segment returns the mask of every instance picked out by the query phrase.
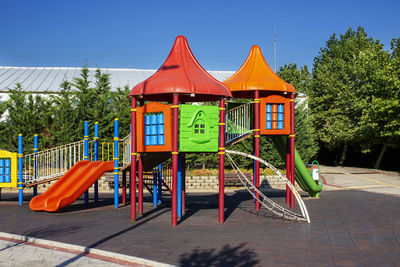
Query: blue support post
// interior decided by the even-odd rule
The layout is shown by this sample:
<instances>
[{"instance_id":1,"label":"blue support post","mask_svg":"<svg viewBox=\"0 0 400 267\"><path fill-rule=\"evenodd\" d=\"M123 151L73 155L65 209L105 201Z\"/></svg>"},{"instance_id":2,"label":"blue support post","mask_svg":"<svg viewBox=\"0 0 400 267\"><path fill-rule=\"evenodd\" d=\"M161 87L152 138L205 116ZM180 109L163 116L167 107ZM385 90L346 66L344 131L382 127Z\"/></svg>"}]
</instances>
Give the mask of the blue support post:
<instances>
[{"instance_id":1,"label":"blue support post","mask_svg":"<svg viewBox=\"0 0 400 267\"><path fill-rule=\"evenodd\" d=\"M153 207L157 207L158 202L157 198L158 198L158 166L154 168L153 169Z\"/></svg>"},{"instance_id":2,"label":"blue support post","mask_svg":"<svg viewBox=\"0 0 400 267\"><path fill-rule=\"evenodd\" d=\"M182 157L180 153L178 156L178 165L177 184L177 213L179 218L183 217L182 216Z\"/></svg>"},{"instance_id":3,"label":"blue support post","mask_svg":"<svg viewBox=\"0 0 400 267\"><path fill-rule=\"evenodd\" d=\"M37 162L38 144L38 136L36 133L34 136L34 149L33 147L34 155L34 179L36 182L37 178ZM33 196L34 198L37 194L37 186L34 186L33 189Z\"/></svg>"},{"instance_id":4,"label":"blue support post","mask_svg":"<svg viewBox=\"0 0 400 267\"><path fill-rule=\"evenodd\" d=\"M95 122L94 129L94 161L98 161L98 147L99 131L99 127L98 122ZM98 180L96 180L94 184L94 201L97 202L98 200Z\"/></svg>"},{"instance_id":5,"label":"blue support post","mask_svg":"<svg viewBox=\"0 0 400 267\"><path fill-rule=\"evenodd\" d=\"M158 195L157 200L158 198L158 204L161 204L162 202L162 164L159 164L158 166L158 170L157 175L158 177L157 181L158 179Z\"/></svg>"},{"instance_id":6,"label":"blue support post","mask_svg":"<svg viewBox=\"0 0 400 267\"><path fill-rule=\"evenodd\" d=\"M19 199L18 203L19 205L23 205L23 139L22 134L19 134L18 137L18 201Z\"/></svg>"},{"instance_id":7,"label":"blue support post","mask_svg":"<svg viewBox=\"0 0 400 267\"><path fill-rule=\"evenodd\" d=\"M118 208L119 202L119 191L118 193L119 185L119 154L118 150L119 134L119 123L118 118L115 118L114 123L114 204L115 208Z\"/></svg>"},{"instance_id":8,"label":"blue support post","mask_svg":"<svg viewBox=\"0 0 400 267\"><path fill-rule=\"evenodd\" d=\"M83 160L89 160L89 148L88 144L89 132L89 124L86 120L84 123L84 153ZM87 206L89 202L89 190L86 190L84 194L84 202L85 206Z\"/></svg>"}]
</instances>

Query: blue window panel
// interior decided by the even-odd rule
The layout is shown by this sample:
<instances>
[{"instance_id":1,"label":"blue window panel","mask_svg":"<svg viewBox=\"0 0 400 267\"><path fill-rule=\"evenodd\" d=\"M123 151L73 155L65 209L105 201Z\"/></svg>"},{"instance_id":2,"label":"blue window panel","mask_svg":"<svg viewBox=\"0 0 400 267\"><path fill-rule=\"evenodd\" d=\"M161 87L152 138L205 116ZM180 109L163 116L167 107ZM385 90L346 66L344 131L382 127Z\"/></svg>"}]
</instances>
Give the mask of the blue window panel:
<instances>
[{"instance_id":1,"label":"blue window panel","mask_svg":"<svg viewBox=\"0 0 400 267\"><path fill-rule=\"evenodd\" d=\"M149 146L154 145L153 140L153 136L149 136L149 140L148 138L149 142L148 144Z\"/></svg>"},{"instance_id":2,"label":"blue window panel","mask_svg":"<svg viewBox=\"0 0 400 267\"><path fill-rule=\"evenodd\" d=\"M267 121L266 124L266 129L272 129L272 122L271 121Z\"/></svg>"},{"instance_id":3,"label":"blue window panel","mask_svg":"<svg viewBox=\"0 0 400 267\"><path fill-rule=\"evenodd\" d=\"M266 113L266 121L271 121L272 119L272 114L270 113Z\"/></svg>"},{"instance_id":4,"label":"blue window panel","mask_svg":"<svg viewBox=\"0 0 400 267\"><path fill-rule=\"evenodd\" d=\"M153 135L157 135L157 128L159 128L155 125L151 125L153 126L150 126L150 134Z\"/></svg>"},{"instance_id":5,"label":"blue window panel","mask_svg":"<svg viewBox=\"0 0 400 267\"><path fill-rule=\"evenodd\" d=\"M149 137L151 138L151 145L157 145L158 141L157 138L158 137L154 135L154 136Z\"/></svg>"},{"instance_id":6,"label":"blue window panel","mask_svg":"<svg viewBox=\"0 0 400 267\"><path fill-rule=\"evenodd\" d=\"M145 125L145 135L150 135L151 134L150 131L150 127L152 126Z\"/></svg>"},{"instance_id":7,"label":"blue window panel","mask_svg":"<svg viewBox=\"0 0 400 267\"><path fill-rule=\"evenodd\" d=\"M158 125L157 128L157 134L159 135L163 135L164 133L164 125Z\"/></svg>"},{"instance_id":8,"label":"blue window panel","mask_svg":"<svg viewBox=\"0 0 400 267\"><path fill-rule=\"evenodd\" d=\"M10 183L11 181L11 159L6 159L5 162L5 181L6 183Z\"/></svg>"},{"instance_id":9,"label":"blue window panel","mask_svg":"<svg viewBox=\"0 0 400 267\"><path fill-rule=\"evenodd\" d=\"M272 108L270 104L267 104L266 107L266 111L267 113L271 113L272 112Z\"/></svg>"},{"instance_id":10,"label":"blue window panel","mask_svg":"<svg viewBox=\"0 0 400 267\"><path fill-rule=\"evenodd\" d=\"M157 124L157 115L151 115L151 124L153 125Z\"/></svg>"},{"instance_id":11,"label":"blue window panel","mask_svg":"<svg viewBox=\"0 0 400 267\"><path fill-rule=\"evenodd\" d=\"M157 120L158 124L164 124L164 114L162 113L157 115Z\"/></svg>"},{"instance_id":12,"label":"blue window panel","mask_svg":"<svg viewBox=\"0 0 400 267\"><path fill-rule=\"evenodd\" d=\"M283 122L281 121L280 120L277 124L277 128L279 129L283 129L284 127L283 126Z\"/></svg>"},{"instance_id":13,"label":"blue window panel","mask_svg":"<svg viewBox=\"0 0 400 267\"><path fill-rule=\"evenodd\" d=\"M150 141L150 136L145 136L145 144L146 146L150 145L151 139Z\"/></svg>"},{"instance_id":14,"label":"blue window panel","mask_svg":"<svg viewBox=\"0 0 400 267\"><path fill-rule=\"evenodd\" d=\"M164 145L165 144L164 139L164 135L159 135L158 137L157 135L158 141L158 145Z\"/></svg>"},{"instance_id":15,"label":"blue window panel","mask_svg":"<svg viewBox=\"0 0 400 267\"><path fill-rule=\"evenodd\" d=\"M278 121L279 121L283 122L284 118L284 117L283 113L278 113Z\"/></svg>"},{"instance_id":16,"label":"blue window panel","mask_svg":"<svg viewBox=\"0 0 400 267\"><path fill-rule=\"evenodd\" d=\"M5 163L4 159L0 159L0 183L6 182L5 181L5 177L4 170L5 172L4 167Z\"/></svg>"},{"instance_id":17,"label":"blue window panel","mask_svg":"<svg viewBox=\"0 0 400 267\"><path fill-rule=\"evenodd\" d=\"M150 125L151 124L151 120L150 115L145 115L145 125Z\"/></svg>"},{"instance_id":18,"label":"blue window panel","mask_svg":"<svg viewBox=\"0 0 400 267\"><path fill-rule=\"evenodd\" d=\"M278 111L279 113L283 113L284 111L284 105L283 104L279 104L278 107Z\"/></svg>"}]
</instances>

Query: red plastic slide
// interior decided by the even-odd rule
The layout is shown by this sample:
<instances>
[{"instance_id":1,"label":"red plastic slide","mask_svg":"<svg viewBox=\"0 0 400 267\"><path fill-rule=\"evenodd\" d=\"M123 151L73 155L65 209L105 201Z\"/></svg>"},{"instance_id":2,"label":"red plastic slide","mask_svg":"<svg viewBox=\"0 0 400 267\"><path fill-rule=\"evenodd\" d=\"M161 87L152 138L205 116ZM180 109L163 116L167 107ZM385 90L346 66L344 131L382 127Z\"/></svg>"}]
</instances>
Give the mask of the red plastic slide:
<instances>
[{"instance_id":1,"label":"red plastic slide","mask_svg":"<svg viewBox=\"0 0 400 267\"><path fill-rule=\"evenodd\" d=\"M99 161L92 162L88 161L79 161L69 170L55 183L44 193L33 198L29 205L30 209L36 211L40 211L55 212L66 206L71 204L83 194L95 181L101 177L104 172L113 171L114 167L113 161L109 161L105 162Z\"/></svg>"}]
</instances>

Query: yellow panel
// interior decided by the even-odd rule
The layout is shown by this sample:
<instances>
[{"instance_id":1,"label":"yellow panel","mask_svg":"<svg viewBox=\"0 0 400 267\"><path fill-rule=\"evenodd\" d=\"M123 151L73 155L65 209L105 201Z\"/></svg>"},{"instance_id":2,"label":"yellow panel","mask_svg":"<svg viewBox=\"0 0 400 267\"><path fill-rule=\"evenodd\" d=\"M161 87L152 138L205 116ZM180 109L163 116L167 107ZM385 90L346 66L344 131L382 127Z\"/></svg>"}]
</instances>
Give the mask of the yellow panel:
<instances>
[{"instance_id":1,"label":"yellow panel","mask_svg":"<svg viewBox=\"0 0 400 267\"><path fill-rule=\"evenodd\" d=\"M11 182L9 183L0 183L0 188L5 187L17 187L17 179L18 181L17 172L17 153L13 153L8 151L2 150L0 148L0 158L11 159Z\"/></svg>"}]
</instances>

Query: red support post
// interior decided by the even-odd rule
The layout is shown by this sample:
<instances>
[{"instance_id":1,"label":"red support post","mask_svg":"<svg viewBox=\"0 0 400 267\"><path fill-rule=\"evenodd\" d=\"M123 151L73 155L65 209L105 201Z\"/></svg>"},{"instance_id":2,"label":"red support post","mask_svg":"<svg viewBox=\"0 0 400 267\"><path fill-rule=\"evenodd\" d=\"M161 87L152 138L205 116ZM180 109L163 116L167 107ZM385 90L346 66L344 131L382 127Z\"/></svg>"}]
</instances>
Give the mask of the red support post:
<instances>
[{"instance_id":1,"label":"red support post","mask_svg":"<svg viewBox=\"0 0 400 267\"><path fill-rule=\"evenodd\" d=\"M218 222L223 224L224 220L224 167L225 145L225 100L221 99L219 103L219 148L218 152L219 156L219 211Z\"/></svg>"},{"instance_id":2,"label":"red support post","mask_svg":"<svg viewBox=\"0 0 400 267\"><path fill-rule=\"evenodd\" d=\"M255 90L254 101L254 128L255 126L254 133L254 142L255 156L259 158L260 156L260 101L259 90ZM259 162L255 160L255 169L254 173L255 177L255 186L258 190L259 189L260 185L260 169ZM256 201L256 210L260 210L260 205L259 201ZM259 198L259 194L260 193L256 192L256 198L260 199Z\"/></svg>"},{"instance_id":3,"label":"red support post","mask_svg":"<svg viewBox=\"0 0 400 267\"><path fill-rule=\"evenodd\" d=\"M174 93L173 98L173 106L172 104L173 112L173 117L172 148L172 184L172 206L171 223L173 226L177 225L177 185L178 163L178 123L179 101L179 95Z\"/></svg>"},{"instance_id":4,"label":"red support post","mask_svg":"<svg viewBox=\"0 0 400 267\"><path fill-rule=\"evenodd\" d=\"M123 171L122 174L122 205L126 206L126 171Z\"/></svg>"},{"instance_id":5,"label":"red support post","mask_svg":"<svg viewBox=\"0 0 400 267\"><path fill-rule=\"evenodd\" d=\"M138 188L138 213L140 216L143 215L143 167L142 156L140 155L138 155L138 177L139 181Z\"/></svg>"},{"instance_id":6,"label":"red support post","mask_svg":"<svg viewBox=\"0 0 400 267\"><path fill-rule=\"evenodd\" d=\"M295 185L295 101L295 95L294 93L290 95L290 122L291 126L290 141L290 164L291 166L290 170L291 176L291 181L294 187ZM293 192L291 192L290 197L290 207L293 208L295 207L295 200Z\"/></svg>"},{"instance_id":7,"label":"red support post","mask_svg":"<svg viewBox=\"0 0 400 267\"><path fill-rule=\"evenodd\" d=\"M131 213L130 217L131 221L135 221L136 219L136 158L137 154L136 145L136 101L135 97L132 97L131 100L131 168L130 173L131 171L130 180L130 185L131 189L130 193L131 201Z\"/></svg>"},{"instance_id":8,"label":"red support post","mask_svg":"<svg viewBox=\"0 0 400 267\"><path fill-rule=\"evenodd\" d=\"M291 166L290 145L290 139L288 136L286 146L286 175L287 179L291 182ZM286 186L286 204L289 205L290 205L290 195L291 191L289 186L287 184Z\"/></svg>"}]
</instances>

